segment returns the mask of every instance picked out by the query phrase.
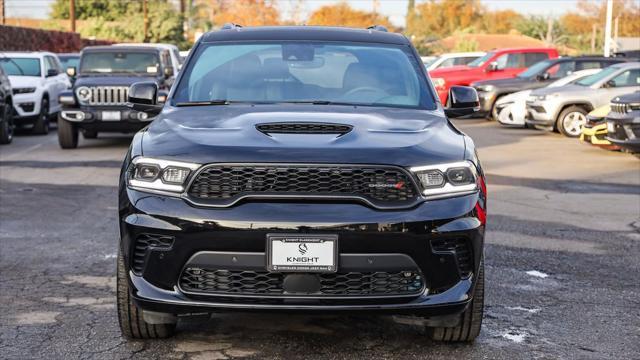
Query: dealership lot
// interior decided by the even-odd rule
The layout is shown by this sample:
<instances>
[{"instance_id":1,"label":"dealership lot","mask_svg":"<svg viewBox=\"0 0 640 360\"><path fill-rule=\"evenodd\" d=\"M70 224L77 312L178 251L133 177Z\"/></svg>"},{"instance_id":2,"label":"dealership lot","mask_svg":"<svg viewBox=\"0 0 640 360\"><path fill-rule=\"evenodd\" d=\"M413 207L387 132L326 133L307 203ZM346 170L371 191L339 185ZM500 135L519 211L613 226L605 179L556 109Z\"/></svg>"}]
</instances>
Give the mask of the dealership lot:
<instances>
[{"instance_id":1,"label":"dealership lot","mask_svg":"<svg viewBox=\"0 0 640 360\"><path fill-rule=\"evenodd\" d=\"M486 256L487 303L482 333L474 345L442 345L428 341L414 319L359 315L327 315L219 314L210 321L199 315L179 322L177 338L162 341L128 342L119 337L115 307L115 261L117 242L117 177L130 137L113 136L92 140L81 140L78 150L60 151L55 133L45 136L18 135L10 146L0 147L0 354L9 359L40 358L162 358L191 359L264 358L440 358L459 357L511 359L521 357L604 359L632 358L640 352L640 284L636 278L640 268L640 160L632 155L605 151L583 145L576 140L537 131L505 128L483 120L460 120L455 123L475 139L488 179L490 196Z\"/></svg>"}]
</instances>

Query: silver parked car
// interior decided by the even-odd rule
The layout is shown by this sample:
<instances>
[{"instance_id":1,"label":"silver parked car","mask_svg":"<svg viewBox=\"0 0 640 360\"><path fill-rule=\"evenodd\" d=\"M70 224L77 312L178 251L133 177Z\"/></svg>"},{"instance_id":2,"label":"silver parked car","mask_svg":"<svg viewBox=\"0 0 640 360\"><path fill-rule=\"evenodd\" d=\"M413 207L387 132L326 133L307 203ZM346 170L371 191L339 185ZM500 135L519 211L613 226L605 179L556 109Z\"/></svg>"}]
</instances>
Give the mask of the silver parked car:
<instances>
[{"instance_id":1,"label":"silver parked car","mask_svg":"<svg viewBox=\"0 0 640 360\"><path fill-rule=\"evenodd\" d=\"M591 110L609 103L612 98L640 89L640 61L613 65L595 74L568 85L557 88L545 88L534 90L526 101L526 108L528 113L527 124L551 130L556 130L569 137L578 137L586 120L586 116Z\"/></svg>"}]
</instances>

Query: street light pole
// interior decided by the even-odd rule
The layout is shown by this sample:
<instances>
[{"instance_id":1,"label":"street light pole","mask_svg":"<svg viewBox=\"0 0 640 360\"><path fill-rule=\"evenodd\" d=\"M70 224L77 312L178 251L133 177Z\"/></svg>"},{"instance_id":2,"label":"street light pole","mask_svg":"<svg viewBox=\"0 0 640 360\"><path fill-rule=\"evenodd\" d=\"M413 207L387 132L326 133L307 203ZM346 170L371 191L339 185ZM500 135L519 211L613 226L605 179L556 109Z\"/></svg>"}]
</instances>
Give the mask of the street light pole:
<instances>
[{"instance_id":1,"label":"street light pole","mask_svg":"<svg viewBox=\"0 0 640 360\"><path fill-rule=\"evenodd\" d=\"M613 0L607 0L606 17L605 33L604 46L604 56L609 58L611 47L611 42L612 12Z\"/></svg>"},{"instance_id":2,"label":"street light pole","mask_svg":"<svg viewBox=\"0 0 640 360\"><path fill-rule=\"evenodd\" d=\"M144 34L144 38L143 42L147 42L148 40L148 24L149 20L148 19L147 0L143 0L143 14Z\"/></svg>"},{"instance_id":3,"label":"street light pole","mask_svg":"<svg viewBox=\"0 0 640 360\"><path fill-rule=\"evenodd\" d=\"M76 32L76 27L75 8L75 0L69 0L69 4L70 22L71 32Z\"/></svg>"}]
</instances>

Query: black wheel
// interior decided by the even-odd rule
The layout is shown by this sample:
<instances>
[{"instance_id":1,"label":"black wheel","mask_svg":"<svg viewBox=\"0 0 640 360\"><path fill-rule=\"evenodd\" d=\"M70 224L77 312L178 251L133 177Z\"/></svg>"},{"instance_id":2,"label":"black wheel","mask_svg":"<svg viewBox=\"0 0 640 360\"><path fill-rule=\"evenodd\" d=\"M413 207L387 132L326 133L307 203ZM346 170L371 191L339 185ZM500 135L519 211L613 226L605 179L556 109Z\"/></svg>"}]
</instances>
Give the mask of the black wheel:
<instances>
[{"instance_id":1,"label":"black wheel","mask_svg":"<svg viewBox=\"0 0 640 360\"><path fill-rule=\"evenodd\" d=\"M491 121L498 121L499 118L499 114L496 107L497 100L500 98L498 96L492 105L490 113L487 117L486 120Z\"/></svg>"},{"instance_id":2,"label":"black wheel","mask_svg":"<svg viewBox=\"0 0 640 360\"><path fill-rule=\"evenodd\" d=\"M49 130L50 119L49 108L49 102L47 98L43 98L41 104L40 112L38 115L37 119L34 124L33 133L38 134L44 135L48 134Z\"/></svg>"},{"instance_id":3,"label":"black wheel","mask_svg":"<svg viewBox=\"0 0 640 360\"><path fill-rule=\"evenodd\" d=\"M586 116L589 112L587 110L581 107L577 106L570 106L562 111L557 119L556 126L559 132L565 136L575 138L579 137L581 133L582 127L586 122Z\"/></svg>"},{"instance_id":4,"label":"black wheel","mask_svg":"<svg viewBox=\"0 0 640 360\"><path fill-rule=\"evenodd\" d=\"M176 323L166 324L151 324L146 322L143 318L142 311L133 302L131 298L128 279L122 254L119 252L117 258L117 305L118 317L121 333L126 337L132 339L151 339L166 338L172 336L175 330Z\"/></svg>"},{"instance_id":5,"label":"black wheel","mask_svg":"<svg viewBox=\"0 0 640 360\"><path fill-rule=\"evenodd\" d=\"M98 135L98 132L94 130L83 130L83 137L86 139L96 139Z\"/></svg>"},{"instance_id":6,"label":"black wheel","mask_svg":"<svg viewBox=\"0 0 640 360\"><path fill-rule=\"evenodd\" d=\"M14 129L12 117L12 103L7 102L4 107L2 111L2 117L0 120L0 144L8 144L12 142L13 138L13 133Z\"/></svg>"},{"instance_id":7,"label":"black wheel","mask_svg":"<svg viewBox=\"0 0 640 360\"><path fill-rule=\"evenodd\" d=\"M75 124L61 118L58 118L58 135L59 145L64 149L70 149L77 148L78 142L78 130Z\"/></svg>"},{"instance_id":8,"label":"black wheel","mask_svg":"<svg viewBox=\"0 0 640 360\"><path fill-rule=\"evenodd\" d=\"M428 332L432 340L447 342L469 342L474 341L479 334L481 329L483 315L484 301L484 262L481 260L472 301L462 315L460 323L455 327L434 327L428 328Z\"/></svg>"}]
</instances>

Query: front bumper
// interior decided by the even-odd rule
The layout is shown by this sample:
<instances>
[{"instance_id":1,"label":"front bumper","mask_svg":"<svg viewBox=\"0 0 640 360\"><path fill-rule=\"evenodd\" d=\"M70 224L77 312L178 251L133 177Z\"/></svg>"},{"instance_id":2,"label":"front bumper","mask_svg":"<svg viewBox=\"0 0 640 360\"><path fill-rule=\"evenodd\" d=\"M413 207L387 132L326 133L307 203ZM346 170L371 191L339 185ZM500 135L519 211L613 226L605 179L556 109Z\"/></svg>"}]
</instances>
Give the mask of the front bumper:
<instances>
[{"instance_id":1,"label":"front bumper","mask_svg":"<svg viewBox=\"0 0 640 360\"><path fill-rule=\"evenodd\" d=\"M153 118L146 117L146 114L120 106L104 106L102 107L90 107L68 108L63 108L60 114L61 118L70 122L74 123L79 127L83 129L104 132L137 132L151 122ZM116 112L120 119L106 118L106 114L115 114Z\"/></svg>"},{"instance_id":2,"label":"front bumper","mask_svg":"<svg viewBox=\"0 0 640 360\"><path fill-rule=\"evenodd\" d=\"M480 111L478 112L485 114L489 114L491 111L493 106L496 99L496 92L494 91L483 91L477 90L478 95L480 103Z\"/></svg>"},{"instance_id":3,"label":"front bumper","mask_svg":"<svg viewBox=\"0 0 640 360\"><path fill-rule=\"evenodd\" d=\"M121 245L132 288L132 295L138 306L146 310L173 313L230 310L345 311L362 310L428 316L454 315L464 311L472 295L474 279L482 254L484 235L483 214L478 214L478 194L425 202L411 209L388 211L381 211L357 204L274 202L276 203L253 202L243 203L227 208L204 208L191 206L181 199L154 195L129 189L121 189L120 215ZM339 296L329 297L294 294L290 296L249 296L233 294L195 294L183 291L180 280L186 267L195 255L208 252L225 253L242 263L243 256L264 259L267 233L338 234L339 272L342 266L348 267L345 256L358 256L371 259L370 271L377 270L378 258L387 254L399 254L408 258L415 264L423 277L425 287L412 295L376 297L366 296ZM150 247L134 268L137 239L144 234L155 234L173 239L169 247ZM465 239L470 257L466 261L455 251L436 251L435 240L454 239ZM462 260L468 262L469 272L463 273ZM210 264L219 267L221 263ZM246 266L245 270L255 270Z\"/></svg>"},{"instance_id":4,"label":"front bumper","mask_svg":"<svg viewBox=\"0 0 640 360\"><path fill-rule=\"evenodd\" d=\"M616 145L629 151L636 153L640 152L640 111L637 110L626 114L621 114L611 111L606 119L607 123L607 133L606 140L607 140Z\"/></svg>"},{"instance_id":5,"label":"front bumper","mask_svg":"<svg viewBox=\"0 0 640 360\"><path fill-rule=\"evenodd\" d=\"M14 120L23 121L35 120L39 114L41 105L42 97L37 91L33 93L16 94L13 96Z\"/></svg>"},{"instance_id":6,"label":"front bumper","mask_svg":"<svg viewBox=\"0 0 640 360\"><path fill-rule=\"evenodd\" d=\"M554 127L560 105L551 99L545 101L529 100L526 101L526 107L527 115L526 122L531 125L542 127Z\"/></svg>"},{"instance_id":7,"label":"front bumper","mask_svg":"<svg viewBox=\"0 0 640 360\"><path fill-rule=\"evenodd\" d=\"M580 141L591 144L591 145L608 147L612 145L611 142L606 139L607 133L607 126L606 122L604 122L599 124L591 126L592 127L583 126L582 131L580 135Z\"/></svg>"}]
</instances>

